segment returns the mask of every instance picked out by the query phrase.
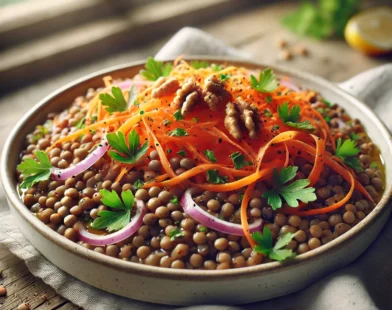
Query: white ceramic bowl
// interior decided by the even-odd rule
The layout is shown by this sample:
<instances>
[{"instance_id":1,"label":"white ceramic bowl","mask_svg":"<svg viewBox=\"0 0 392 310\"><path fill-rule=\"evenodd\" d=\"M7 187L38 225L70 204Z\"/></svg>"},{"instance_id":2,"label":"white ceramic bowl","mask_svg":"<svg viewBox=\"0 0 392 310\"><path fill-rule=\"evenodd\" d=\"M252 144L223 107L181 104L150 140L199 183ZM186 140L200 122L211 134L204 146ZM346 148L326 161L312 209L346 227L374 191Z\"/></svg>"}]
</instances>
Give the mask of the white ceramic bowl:
<instances>
[{"instance_id":1,"label":"white ceramic bowl","mask_svg":"<svg viewBox=\"0 0 392 310\"><path fill-rule=\"evenodd\" d=\"M88 88L96 88L102 86L102 77L109 74L116 78L133 77L144 65L144 61L124 65L98 72L78 80L58 90L41 101L20 120L7 140L3 153L1 167L1 178L10 207L16 222L22 232L39 251L53 263L76 278L101 289L120 295L143 301L176 305L203 304L207 303L238 304L253 302L268 299L297 291L330 273L348 264L358 257L375 239L386 222L391 211L387 204L391 195L392 165L392 146L389 133L382 123L367 106L333 84L321 78L291 69L272 67L276 73L292 77L295 83L320 92L328 100L339 103L354 118L360 119L374 143L379 147L386 165L386 188L382 199L371 213L351 230L329 243L307 253L300 255L292 261L284 264L273 262L246 268L213 271L195 270L176 270L131 263L103 255L87 249L54 232L34 216L24 205L19 198L16 190L15 173L19 153L23 146L25 137L38 124L44 121L48 112L58 112L70 105L77 96L85 94ZM217 63L229 63L250 68L260 68L261 64L221 58L205 60Z\"/></svg>"}]
</instances>

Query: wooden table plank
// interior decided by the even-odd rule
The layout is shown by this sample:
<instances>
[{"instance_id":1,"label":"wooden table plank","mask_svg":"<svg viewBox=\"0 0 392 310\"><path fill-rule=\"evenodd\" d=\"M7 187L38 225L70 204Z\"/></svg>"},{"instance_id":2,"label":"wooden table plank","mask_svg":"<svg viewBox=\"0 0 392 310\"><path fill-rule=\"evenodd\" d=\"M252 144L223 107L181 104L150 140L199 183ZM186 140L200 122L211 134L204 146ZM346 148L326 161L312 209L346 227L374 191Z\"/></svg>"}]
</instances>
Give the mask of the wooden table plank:
<instances>
[{"instance_id":1,"label":"wooden table plank","mask_svg":"<svg viewBox=\"0 0 392 310\"><path fill-rule=\"evenodd\" d=\"M341 81L369 68L391 61L391 58L369 58L351 50L343 40L321 41L298 37L279 26L279 18L293 9L294 4L289 3L285 4L274 4L264 7L260 7L230 16L202 26L201 28L209 32L227 43L251 54L258 60L270 64L283 64L314 73L335 81ZM0 151L4 141L15 122L29 109L42 98L57 88L79 77L94 71L117 64L144 58L150 55L154 55L169 35L149 45L135 48L111 55L92 64L87 64L76 69L37 83L5 97L0 102ZM79 308L58 295L40 279L36 279L29 273L25 264L7 250L4 246L0 245L0 270L4 270L2 279L0 276L0 284L7 287L9 294L6 298L0 296L0 309L5 310L15 309L21 301L29 301L33 309L44 310L54 309L67 310L74 310ZM294 49L296 45L300 44L307 47L310 52L308 57L296 57L292 60L284 62L277 57L280 51L276 41L281 39L286 39L289 43L289 48ZM45 294L48 300L46 301L40 297Z\"/></svg>"}]
</instances>

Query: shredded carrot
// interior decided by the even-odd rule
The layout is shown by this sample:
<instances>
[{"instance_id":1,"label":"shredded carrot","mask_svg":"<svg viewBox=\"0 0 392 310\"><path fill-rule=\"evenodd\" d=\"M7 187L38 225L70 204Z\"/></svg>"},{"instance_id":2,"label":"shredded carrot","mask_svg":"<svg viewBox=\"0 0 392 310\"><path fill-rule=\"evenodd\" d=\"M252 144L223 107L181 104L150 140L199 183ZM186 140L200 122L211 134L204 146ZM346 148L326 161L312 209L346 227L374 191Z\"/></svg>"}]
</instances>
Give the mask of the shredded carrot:
<instances>
[{"instance_id":1,"label":"shredded carrot","mask_svg":"<svg viewBox=\"0 0 392 310\"><path fill-rule=\"evenodd\" d=\"M247 210L248 206L255 183L251 183L247 188L244 194L243 199L241 205L241 223L244 233L245 236L251 247L252 247L253 249L256 244L252 237L251 236L249 231L249 227L247 215Z\"/></svg>"},{"instance_id":2,"label":"shredded carrot","mask_svg":"<svg viewBox=\"0 0 392 310\"><path fill-rule=\"evenodd\" d=\"M123 166L121 169L120 173L117 176L115 180L115 182L120 182L122 178L127 172L127 171L131 168L127 166Z\"/></svg>"}]
</instances>

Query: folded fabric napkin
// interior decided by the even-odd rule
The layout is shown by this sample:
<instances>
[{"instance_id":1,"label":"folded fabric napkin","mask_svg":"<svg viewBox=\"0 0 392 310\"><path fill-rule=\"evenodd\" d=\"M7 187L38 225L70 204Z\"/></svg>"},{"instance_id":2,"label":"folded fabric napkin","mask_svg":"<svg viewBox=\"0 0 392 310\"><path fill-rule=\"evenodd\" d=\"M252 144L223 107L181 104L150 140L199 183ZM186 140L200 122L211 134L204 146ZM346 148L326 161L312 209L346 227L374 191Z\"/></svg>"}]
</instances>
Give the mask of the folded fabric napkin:
<instances>
[{"instance_id":1,"label":"folded fabric napkin","mask_svg":"<svg viewBox=\"0 0 392 310\"><path fill-rule=\"evenodd\" d=\"M338 309L352 310L392 309L391 295L392 291L392 265L390 261L392 254L392 220L390 220L372 246L357 260L349 266L328 276L299 292L271 300L239 307L217 306L205 306L185 307L181 309L261 309L265 310L274 309L317 309L321 310ZM67 274L49 262L29 243L16 226L10 213L2 190L0 187L0 243L5 244L15 255L24 260L32 274L42 279L46 283L52 287L61 295L77 305L87 310L144 309L168 309L172 307L136 301L111 294L88 285ZM344 89L370 105L386 124L392 129L392 65L387 65L365 72L339 85ZM213 37L199 30L191 28L183 28L155 56L160 59L176 57L181 54L190 55L235 56L245 58L249 56L230 47Z\"/></svg>"}]
</instances>

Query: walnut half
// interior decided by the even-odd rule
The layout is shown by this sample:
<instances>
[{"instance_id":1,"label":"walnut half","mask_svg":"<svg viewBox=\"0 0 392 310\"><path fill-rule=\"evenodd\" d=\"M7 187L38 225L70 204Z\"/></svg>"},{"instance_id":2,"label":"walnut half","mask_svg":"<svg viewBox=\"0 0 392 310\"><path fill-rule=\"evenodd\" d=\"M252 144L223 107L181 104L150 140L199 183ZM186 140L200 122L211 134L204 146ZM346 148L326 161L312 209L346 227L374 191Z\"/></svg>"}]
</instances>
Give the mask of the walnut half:
<instances>
[{"instance_id":1,"label":"walnut half","mask_svg":"<svg viewBox=\"0 0 392 310\"><path fill-rule=\"evenodd\" d=\"M241 138L242 134L241 126L243 126L247 129L249 133L249 137L253 140L257 139L261 127L261 123L257 107L246 102L239 96L235 102L229 102L226 106L226 115L224 121L225 127L234 138L239 140Z\"/></svg>"},{"instance_id":2,"label":"walnut half","mask_svg":"<svg viewBox=\"0 0 392 310\"><path fill-rule=\"evenodd\" d=\"M166 78L162 77L161 77L154 83L154 88L152 92L152 97L155 98L159 98L170 95L171 94L175 92L179 87L179 82L174 78L170 78L166 80Z\"/></svg>"},{"instance_id":3,"label":"walnut half","mask_svg":"<svg viewBox=\"0 0 392 310\"><path fill-rule=\"evenodd\" d=\"M177 90L176 96L173 101L173 106L176 110L181 108L181 113L184 117L188 115L192 106L194 106L198 100L200 96L199 93L199 87L194 78L190 78L186 80L185 81L183 85L182 85L180 89Z\"/></svg>"},{"instance_id":4,"label":"walnut half","mask_svg":"<svg viewBox=\"0 0 392 310\"><path fill-rule=\"evenodd\" d=\"M224 84L225 83L220 80L214 75L212 75L205 80L205 85L203 89L203 98L205 102L206 102L210 109L214 111L218 109L218 105L221 104L226 103L230 100L231 96L229 92L224 88Z\"/></svg>"}]
</instances>

